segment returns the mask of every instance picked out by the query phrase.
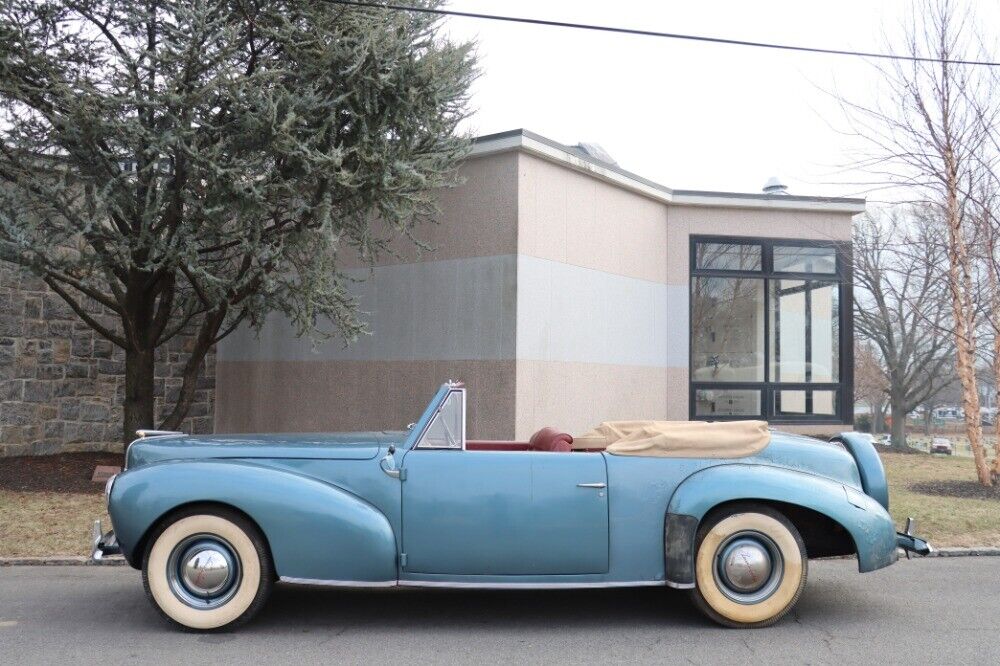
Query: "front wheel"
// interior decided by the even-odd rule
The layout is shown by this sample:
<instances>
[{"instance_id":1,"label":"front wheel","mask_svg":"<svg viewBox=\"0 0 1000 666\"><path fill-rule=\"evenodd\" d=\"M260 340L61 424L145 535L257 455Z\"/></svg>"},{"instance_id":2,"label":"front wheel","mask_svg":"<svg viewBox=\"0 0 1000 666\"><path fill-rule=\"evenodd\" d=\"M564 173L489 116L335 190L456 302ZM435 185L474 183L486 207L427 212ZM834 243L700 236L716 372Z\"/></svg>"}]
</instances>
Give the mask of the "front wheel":
<instances>
[{"instance_id":1,"label":"front wheel","mask_svg":"<svg viewBox=\"0 0 1000 666\"><path fill-rule=\"evenodd\" d=\"M711 619L725 626L737 628L765 627L775 623L796 604L805 587L808 564L804 542L796 529L784 515L768 506L748 504L729 508L707 517L697 534L696 567L696 588L691 591L695 605Z\"/></svg>"},{"instance_id":2,"label":"front wheel","mask_svg":"<svg viewBox=\"0 0 1000 666\"><path fill-rule=\"evenodd\" d=\"M216 507L204 508L183 511L159 526L150 539L143 563L143 582L147 595L157 609L166 619L187 629L200 630L230 629L246 622L263 606L270 592L274 576L274 568L266 541L255 525L236 512Z\"/></svg>"}]
</instances>

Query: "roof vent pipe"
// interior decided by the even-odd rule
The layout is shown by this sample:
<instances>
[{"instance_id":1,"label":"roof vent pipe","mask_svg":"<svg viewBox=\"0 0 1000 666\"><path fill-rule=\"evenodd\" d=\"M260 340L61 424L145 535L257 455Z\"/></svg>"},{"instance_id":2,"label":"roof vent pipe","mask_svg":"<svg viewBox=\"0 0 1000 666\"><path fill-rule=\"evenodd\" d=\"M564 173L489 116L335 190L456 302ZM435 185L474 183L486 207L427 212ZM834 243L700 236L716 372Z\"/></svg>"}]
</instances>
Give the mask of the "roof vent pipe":
<instances>
[{"instance_id":1,"label":"roof vent pipe","mask_svg":"<svg viewBox=\"0 0 1000 666\"><path fill-rule=\"evenodd\" d=\"M777 176L773 176L768 179L763 188L763 193L771 195L788 195L788 188Z\"/></svg>"}]
</instances>

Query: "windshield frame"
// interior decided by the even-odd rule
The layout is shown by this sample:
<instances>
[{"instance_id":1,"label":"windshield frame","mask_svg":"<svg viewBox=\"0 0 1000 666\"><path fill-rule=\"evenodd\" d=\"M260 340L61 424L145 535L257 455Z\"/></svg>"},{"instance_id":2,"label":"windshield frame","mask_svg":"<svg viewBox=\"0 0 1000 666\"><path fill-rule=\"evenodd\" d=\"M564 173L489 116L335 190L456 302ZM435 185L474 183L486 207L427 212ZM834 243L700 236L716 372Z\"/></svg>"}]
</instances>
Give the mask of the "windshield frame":
<instances>
[{"instance_id":1,"label":"windshield frame","mask_svg":"<svg viewBox=\"0 0 1000 666\"><path fill-rule=\"evenodd\" d=\"M464 387L453 386L442 396L434 411L422 429L413 448L427 450L466 450L466 422L467 418L466 411L466 391ZM446 420L442 420L442 424L449 439L453 440L457 439L458 446L439 446L426 443L427 434L440 418L444 409L450 406L452 399L457 400L461 427L457 437L450 429Z\"/></svg>"}]
</instances>

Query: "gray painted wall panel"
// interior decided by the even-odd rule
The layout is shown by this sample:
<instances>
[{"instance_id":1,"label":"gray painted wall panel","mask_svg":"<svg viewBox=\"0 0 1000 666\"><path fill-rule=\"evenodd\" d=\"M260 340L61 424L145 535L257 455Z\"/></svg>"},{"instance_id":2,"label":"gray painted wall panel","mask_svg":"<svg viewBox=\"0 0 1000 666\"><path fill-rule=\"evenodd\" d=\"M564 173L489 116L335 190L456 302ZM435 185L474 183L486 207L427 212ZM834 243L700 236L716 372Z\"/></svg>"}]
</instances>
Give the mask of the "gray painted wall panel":
<instances>
[{"instance_id":1,"label":"gray painted wall panel","mask_svg":"<svg viewBox=\"0 0 1000 666\"><path fill-rule=\"evenodd\" d=\"M349 275L362 281L353 286L372 332L346 348L338 338L323 342L314 350L310 340L296 338L294 328L282 315L270 315L257 340L251 329L243 327L219 344L219 359L227 361L253 360L262 361L289 360L509 360L514 358L516 263L514 255L506 255L377 267L371 275L366 269L348 271Z\"/></svg>"},{"instance_id":2,"label":"gray painted wall panel","mask_svg":"<svg viewBox=\"0 0 1000 666\"><path fill-rule=\"evenodd\" d=\"M414 361L433 360L509 360L516 359L677 368L688 367L688 288L652 282L523 255L507 255L377 267L370 276L367 270L351 271L352 276L362 281L353 286L372 332L345 349L338 339L322 342L314 351L310 340L296 338L291 324L278 314L269 317L258 339L244 327L219 344L219 361L346 360Z\"/></svg>"}]
</instances>

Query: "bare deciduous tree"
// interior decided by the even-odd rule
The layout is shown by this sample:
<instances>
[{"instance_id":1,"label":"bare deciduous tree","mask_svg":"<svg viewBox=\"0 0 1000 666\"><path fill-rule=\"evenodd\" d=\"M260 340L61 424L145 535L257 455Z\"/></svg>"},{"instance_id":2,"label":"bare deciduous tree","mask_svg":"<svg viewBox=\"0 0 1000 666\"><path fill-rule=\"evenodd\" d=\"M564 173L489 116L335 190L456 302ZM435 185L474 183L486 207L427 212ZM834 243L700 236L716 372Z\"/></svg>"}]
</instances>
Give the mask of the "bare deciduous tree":
<instances>
[{"instance_id":1,"label":"bare deciduous tree","mask_svg":"<svg viewBox=\"0 0 1000 666\"><path fill-rule=\"evenodd\" d=\"M942 229L926 221L907 221L907 211L894 210L886 219L866 217L856 225L854 237L855 329L860 336L878 349L884 364L892 422L891 433L893 447L905 448L905 420L907 415L942 389L952 379L949 370L953 356L953 346L949 330L950 323L947 282L943 278L945 255Z\"/></svg>"},{"instance_id":2,"label":"bare deciduous tree","mask_svg":"<svg viewBox=\"0 0 1000 666\"><path fill-rule=\"evenodd\" d=\"M889 381L881 357L876 348L869 340L862 342L855 341L854 362L854 400L866 403L869 407L872 433L879 432L889 392Z\"/></svg>"}]
</instances>

